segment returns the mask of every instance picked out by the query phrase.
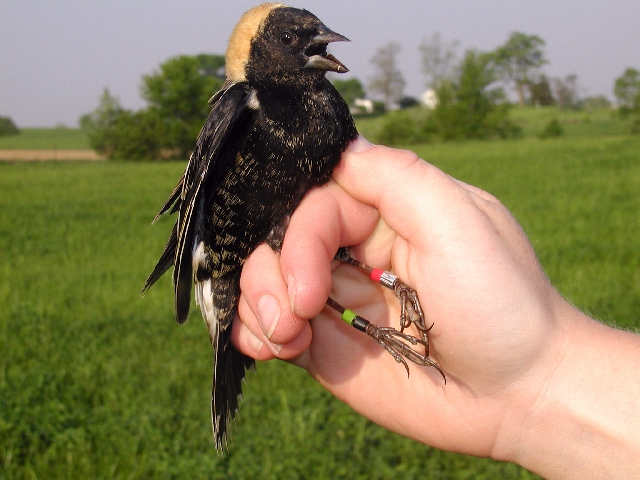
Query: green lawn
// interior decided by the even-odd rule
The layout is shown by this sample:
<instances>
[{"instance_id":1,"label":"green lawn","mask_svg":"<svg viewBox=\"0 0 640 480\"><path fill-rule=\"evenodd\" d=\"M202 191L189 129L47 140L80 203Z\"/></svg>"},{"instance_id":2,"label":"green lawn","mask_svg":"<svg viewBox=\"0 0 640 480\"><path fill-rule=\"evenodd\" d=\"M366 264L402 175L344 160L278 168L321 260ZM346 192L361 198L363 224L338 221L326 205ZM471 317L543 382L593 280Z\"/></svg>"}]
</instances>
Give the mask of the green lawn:
<instances>
[{"instance_id":1,"label":"green lawn","mask_svg":"<svg viewBox=\"0 0 640 480\"><path fill-rule=\"evenodd\" d=\"M85 149L91 149L88 139L85 132L76 128L22 128L20 134L11 136L4 136L0 137L0 149L50 150Z\"/></svg>"},{"instance_id":2,"label":"green lawn","mask_svg":"<svg viewBox=\"0 0 640 480\"><path fill-rule=\"evenodd\" d=\"M166 219L153 226L149 223L181 174L183 163L75 163L0 164L0 381L0 478L238 478L453 479L534 478L514 465L441 452L396 436L366 421L319 388L305 373L280 361L258 365L258 376L250 373L229 456L217 456L211 439L209 412L211 354L208 336L196 308L186 326L178 327L173 320L171 281L166 276L141 300L138 293L164 245L172 222ZM511 209L527 231L551 279L564 295L597 318L631 329L640 325L640 137L620 136L462 143L412 147L424 158L454 176L492 192Z\"/></svg>"}]
</instances>

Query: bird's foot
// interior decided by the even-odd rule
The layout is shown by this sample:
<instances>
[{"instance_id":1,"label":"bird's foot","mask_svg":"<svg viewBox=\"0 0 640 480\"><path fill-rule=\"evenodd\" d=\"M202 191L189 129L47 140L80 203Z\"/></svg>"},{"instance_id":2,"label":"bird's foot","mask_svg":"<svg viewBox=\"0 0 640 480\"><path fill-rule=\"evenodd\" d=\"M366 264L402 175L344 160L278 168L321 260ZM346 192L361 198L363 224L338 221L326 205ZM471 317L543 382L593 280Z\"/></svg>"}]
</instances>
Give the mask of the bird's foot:
<instances>
[{"instance_id":1,"label":"bird's foot","mask_svg":"<svg viewBox=\"0 0 640 480\"><path fill-rule=\"evenodd\" d=\"M416 291L389 272L383 273L394 278L390 279L391 286L387 288L393 289L397 297L401 303L400 326L401 333L412 324L416 327L425 346L425 356L429 356L429 344L428 333L434 325L432 324L428 327L426 327L424 314Z\"/></svg>"},{"instance_id":2,"label":"bird's foot","mask_svg":"<svg viewBox=\"0 0 640 480\"><path fill-rule=\"evenodd\" d=\"M442 376L446 385L446 378L443 371L437 363L428 358L428 353L425 355L411 347L419 345L425 348L426 353L429 348L428 340L426 340L409 335L390 327L381 327L374 324L350 310L345 308L330 297L327 301L327 305L339 312L342 319L353 327L365 333L382 346L398 363L402 363L409 377L409 368L407 360L422 366L430 366L435 368ZM425 337L428 330L423 333Z\"/></svg>"},{"instance_id":3,"label":"bird's foot","mask_svg":"<svg viewBox=\"0 0 640 480\"><path fill-rule=\"evenodd\" d=\"M416 291L398 278L395 274L380 269L376 269L362 263L350 256L346 248L340 248L336 254L335 259L353 266L363 271L372 279L388 289L393 290L396 296L400 301L401 305L400 322L400 332L402 332L412 324L414 324L418 331L422 341L419 343L425 347L424 357L428 358L429 354L429 342L428 333L434 325L426 326L424 314Z\"/></svg>"},{"instance_id":4,"label":"bird's foot","mask_svg":"<svg viewBox=\"0 0 640 480\"><path fill-rule=\"evenodd\" d=\"M446 384L446 378L440 366L429 358L415 350L410 346L422 345L428 351L429 346L427 341L406 334L391 327L380 327L368 322L365 327L365 333L372 338L387 350L398 363L402 363L406 370L409 377L409 368L406 360L422 366L430 366L435 368L442 376Z\"/></svg>"}]
</instances>

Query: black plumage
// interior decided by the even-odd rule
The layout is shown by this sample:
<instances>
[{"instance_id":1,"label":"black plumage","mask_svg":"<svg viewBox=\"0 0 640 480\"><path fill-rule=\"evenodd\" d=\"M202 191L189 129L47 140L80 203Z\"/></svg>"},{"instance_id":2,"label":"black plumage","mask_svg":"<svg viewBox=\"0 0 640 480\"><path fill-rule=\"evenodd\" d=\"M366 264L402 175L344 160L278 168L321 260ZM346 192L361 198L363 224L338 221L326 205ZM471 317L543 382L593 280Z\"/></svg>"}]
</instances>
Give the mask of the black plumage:
<instances>
[{"instance_id":1,"label":"black plumage","mask_svg":"<svg viewBox=\"0 0 640 480\"><path fill-rule=\"evenodd\" d=\"M237 309L241 268L245 260L260 243L267 241L275 250L280 247L289 217L309 189L328 182L348 143L357 137L357 131L346 104L325 76L326 71L346 72L346 67L326 52L327 43L348 39L331 31L311 13L279 4L263 4L244 14L231 36L226 56L227 82L211 100L211 112L200 133L184 174L158 215L177 212L177 220L161 258L144 286L144 292L170 267L174 265L175 311L177 323L185 323L189 310L193 283L196 299L208 327L215 355L212 396L212 419L216 446L219 450L226 446L228 423L235 413L246 368L253 366L253 359L239 353L230 345L231 324Z\"/></svg>"}]
</instances>

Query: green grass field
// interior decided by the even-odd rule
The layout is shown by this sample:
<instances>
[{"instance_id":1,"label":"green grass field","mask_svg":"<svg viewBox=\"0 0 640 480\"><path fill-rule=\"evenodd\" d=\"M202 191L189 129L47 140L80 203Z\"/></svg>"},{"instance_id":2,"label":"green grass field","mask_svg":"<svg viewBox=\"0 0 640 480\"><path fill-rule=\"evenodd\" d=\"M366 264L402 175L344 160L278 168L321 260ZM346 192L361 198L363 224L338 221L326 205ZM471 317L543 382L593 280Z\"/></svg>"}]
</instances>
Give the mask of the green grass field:
<instances>
[{"instance_id":1,"label":"green grass field","mask_svg":"<svg viewBox=\"0 0 640 480\"><path fill-rule=\"evenodd\" d=\"M0 150L4 149L45 150L91 149L88 139L85 132L76 128L22 128L20 134L12 136L6 136L0 137Z\"/></svg>"},{"instance_id":2,"label":"green grass field","mask_svg":"<svg viewBox=\"0 0 640 480\"><path fill-rule=\"evenodd\" d=\"M208 478L289 479L317 478L374 479L452 479L535 478L515 465L441 452L394 435L369 422L326 393L302 371L282 362L259 364L257 375L249 374L229 456L217 456L210 433L209 402L212 358L207 331L195 308L188 323L180 328L174 323L170 277L164 278L143 299L137 294L163 247L172 223L168 218L151 227L150 222L185 167L182 163L56 163L0 164L0 429L0 478ZM541 141L535 138L505 141L413 146L413 150L451 175L492 192L512 210L526 230L552 282L569 299L594 317L630 330L640 326L640 136L589 134L589 123L575 123L588 133Z\"/></svg>"},{"instance_id":3,"label":"green grass field","mask_svg":"<svg viewBox=\"0 0 640 480\"><path fill-rule=\"evenodd\" d=\"M557 118L564 131L563 138L574 138L588 136L598 136L625 135L629 133L631 126L631 119L622 119L615 111L608 109L600 109L591 111L583 110L579 111L559 109L555 107L544 107L538 108L514 106L510 111L510 115L514 122L521 127L521 138L535 138L553 118ZM361 134L370 139L375 139L385 119L384 116L362 117L357 119L358 128ZM419 108L412 108L407 110L419 123L424 118L426 111Z\"/></svg>"}]
</instances>

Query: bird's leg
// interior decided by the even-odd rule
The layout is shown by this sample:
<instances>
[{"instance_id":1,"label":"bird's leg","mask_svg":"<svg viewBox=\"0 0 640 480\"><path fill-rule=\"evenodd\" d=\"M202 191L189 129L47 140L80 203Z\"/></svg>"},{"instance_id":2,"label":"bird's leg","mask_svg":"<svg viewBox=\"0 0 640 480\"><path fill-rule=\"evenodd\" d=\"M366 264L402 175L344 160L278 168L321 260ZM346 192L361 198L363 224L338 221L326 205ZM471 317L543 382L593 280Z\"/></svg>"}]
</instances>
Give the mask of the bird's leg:
<instances>
[{"instance_id":1,"label":"bird's leg","mask_svg":"<svg viewBox=\"0 0 640 480\"><path fill-rule=\"evenodd\" d=\"M327 305L341 314L342 320L358 330L362 331L379 343L398 363L402 363L409 377L409 368L407 360L419 365L434 367L442 376L446 385L446 378L443 371L437 363L412 348L411 346L420 345L428 349L428 343L423 340L409 335L390 327L381 327L377 326L343 306L331 298L328 298Z\"/></svg>"},{"instance_id":2,"label":"bird's leg","mask_svg":"<svg viewBox=\"0 0 640 480\"><path fill-rule=\"evenodd\" d=\"M345 248L340 248L336 254L335 259L355 267L366 273L371 279L379 283L383 286L393 291L401 303L400 326L400 332L402 332L413 323L416 327L420 335L422 343L425 347L425 356L429 357L429 345L428 332L434 325L426 326L425 321L424 314L416 291L400 280L397 276L390 272L372 268L351 257Z\"/></svg>"}]
</instances>

